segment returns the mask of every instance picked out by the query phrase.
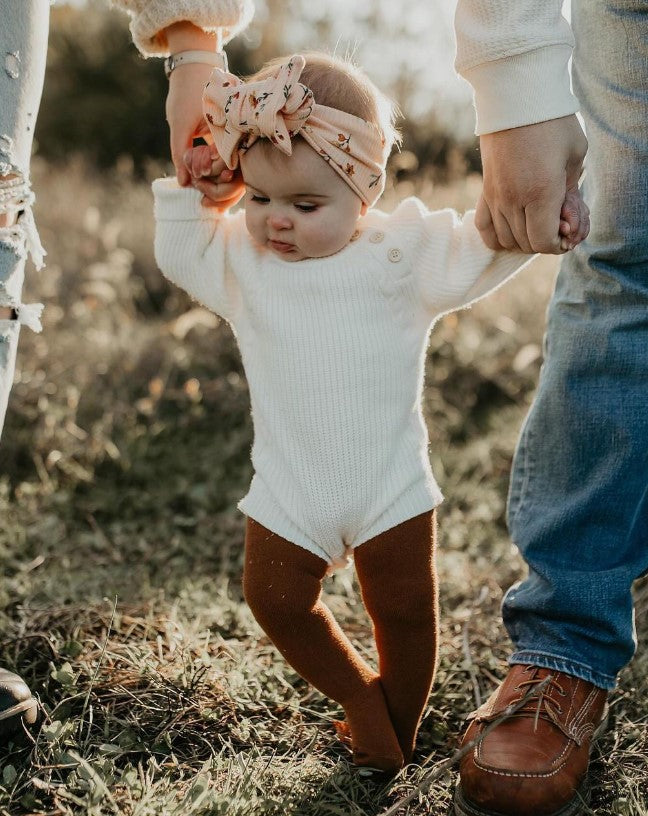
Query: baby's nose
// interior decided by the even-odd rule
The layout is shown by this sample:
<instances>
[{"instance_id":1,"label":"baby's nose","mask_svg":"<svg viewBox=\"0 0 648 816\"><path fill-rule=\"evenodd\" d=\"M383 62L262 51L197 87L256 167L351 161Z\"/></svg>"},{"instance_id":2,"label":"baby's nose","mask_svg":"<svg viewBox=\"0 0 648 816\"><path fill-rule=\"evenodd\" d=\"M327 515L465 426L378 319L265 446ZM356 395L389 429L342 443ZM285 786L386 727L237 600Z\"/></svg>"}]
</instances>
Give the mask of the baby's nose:
<instances>
[{"instance_id":1,"label":"baby's nose","mask_svg":"<svg viewBox=\"0 0 648 816\"><path fill-rule=\"evenodd\" d=\"M268 217L268 225L275 230L290 229L292 225L290 218L286 215L281 213L271 213Z\"/></svg>"}]
</instances>

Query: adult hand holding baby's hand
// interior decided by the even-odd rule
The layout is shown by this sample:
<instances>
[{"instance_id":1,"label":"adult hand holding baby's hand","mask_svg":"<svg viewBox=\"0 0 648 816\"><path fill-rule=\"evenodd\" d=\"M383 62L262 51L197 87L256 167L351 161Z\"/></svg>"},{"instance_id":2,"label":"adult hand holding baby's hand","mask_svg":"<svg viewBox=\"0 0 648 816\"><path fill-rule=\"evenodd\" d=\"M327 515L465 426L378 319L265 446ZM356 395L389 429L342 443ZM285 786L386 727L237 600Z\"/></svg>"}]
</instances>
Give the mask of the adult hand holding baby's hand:
<instances>
[{"instance_id":1,"label":"adult hand holding baby's hand","mask_svg":"<svg viewBox=\"0 0 648 816\"><path fill-rule=\"evenodd\" d=\"M193 139L208 134L208 127L203 112L202 98L205 85L210 78L213 71L213 64L189 62L178 66L171 72L169 79L169 89L166 102L166 115L170 131L170 145L172 158L176 171L178 182L181 186L191 185L191 178L183 160L185 151L192 145ZM187 51L202 51L218 53L221 48L221 30L205 31L188 21L181 21L170 25L163 32L170 53L175 54Z\"/></svg>"},{"instance_id":2,"label":"adult hand holding baby's hand","mask_svg":"<svg viewBox=\"0 0 648 816\"><path fill-rule=\"evenodd\" d=\"M201 145L187 150L182 158L192 185L204 195L201 202L204 206L215 207L219 212L223 212L238 202L244 194L245 190L240 171L229 169L219 155L213 145Z\"/></svg>"},{"instance_id":3,"label":"adult hand holding baby's hand","mask_svg":"<svg viewBox=\"0 0 648 816\"><path fill-rule=\"evenodd\" d=\"M569 243L575 245L587 234L589 215L577 188L587 146L587 142L576 116L571 115L552 120L482 135L480 141L484 175L484 189L477 207L476 224L486 244L493 250L504 249L559 254L567 250L561 238L566 236L563 220L570 224Z\"/></svg>"}]
</instances>

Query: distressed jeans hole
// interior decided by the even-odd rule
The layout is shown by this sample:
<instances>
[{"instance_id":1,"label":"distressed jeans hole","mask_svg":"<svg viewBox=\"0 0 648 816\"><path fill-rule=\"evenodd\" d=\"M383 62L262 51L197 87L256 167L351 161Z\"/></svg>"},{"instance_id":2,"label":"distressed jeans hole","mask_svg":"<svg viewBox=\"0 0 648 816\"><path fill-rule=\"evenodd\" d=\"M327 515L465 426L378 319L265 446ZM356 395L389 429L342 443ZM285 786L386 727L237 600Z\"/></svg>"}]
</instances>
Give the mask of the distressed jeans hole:
<instances>
[{"instance_id":1,"label":"distressed jeans hole","mask_svg":"<svg viewBox=\"0 0 648 816\"><path fill-rule=\"evenodd\" d=\"M2 172L4 164L0 163L0 228L13 226L16 222L21 212L19 208L23 200L25 184L24 178L18 173L8 171L12 169L11 166L7 166L7 172Z\"/></svg>"}]
</instances>

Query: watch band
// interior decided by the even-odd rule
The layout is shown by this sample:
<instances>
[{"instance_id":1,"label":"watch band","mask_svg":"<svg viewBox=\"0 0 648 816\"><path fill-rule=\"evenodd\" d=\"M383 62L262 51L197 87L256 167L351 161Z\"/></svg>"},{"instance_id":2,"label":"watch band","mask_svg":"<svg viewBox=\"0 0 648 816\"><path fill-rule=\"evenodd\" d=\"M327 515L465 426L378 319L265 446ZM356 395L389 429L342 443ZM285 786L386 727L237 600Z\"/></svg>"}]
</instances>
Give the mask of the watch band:
<instances>
[{"instance_id":1,"label":"watch band","mask_svg":"<svg viewBox=\"0 0 648 816\"><path fill-rule=\"evenodd\" d=\"M183 64L187 64L196 63L212 65L226 71L228 67L226 54L222 51L216 52L197 50L189 50L176 53L171 55L164 60L164 65L165 73L168 78L174 69Z\"/></svg>"}]
</instances>

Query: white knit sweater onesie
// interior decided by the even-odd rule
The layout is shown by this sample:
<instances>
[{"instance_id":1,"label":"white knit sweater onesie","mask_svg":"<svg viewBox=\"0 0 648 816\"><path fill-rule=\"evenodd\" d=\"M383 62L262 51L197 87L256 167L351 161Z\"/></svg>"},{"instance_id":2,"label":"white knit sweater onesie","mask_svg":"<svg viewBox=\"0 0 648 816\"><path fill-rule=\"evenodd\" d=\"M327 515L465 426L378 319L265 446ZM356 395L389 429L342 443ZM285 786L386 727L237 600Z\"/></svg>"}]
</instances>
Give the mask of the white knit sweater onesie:
<instances>
[{"instance_id":1,"label":"white knit sweater onesie","mask_svg":"<svg viewBox=\"0 0 648 816\"><path fill-rule=\"evenodd\" d=\"M238 341L249 386L255 434L252 457L255 473L250 488L238 507L265 527L326 560L330 571L347 564L350 551L380 533L439 504L443 497L432 473L427 454L428 439L421 408L425 353L430 326L441 314L462 307L489 292L529 261L529 256L488 250L479 236L470 213L461 220L453 210L430 212L416 199L405 200L391 216L373 209L359 222L360 236L332 257L289 262L254 244L246 229L243 211L217 218L201 206L198 192L179 188L174 180L162 179L153 184L156 202L156 259L164 275L230 323Z\"/></svg>"}]
</instances>

